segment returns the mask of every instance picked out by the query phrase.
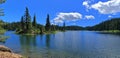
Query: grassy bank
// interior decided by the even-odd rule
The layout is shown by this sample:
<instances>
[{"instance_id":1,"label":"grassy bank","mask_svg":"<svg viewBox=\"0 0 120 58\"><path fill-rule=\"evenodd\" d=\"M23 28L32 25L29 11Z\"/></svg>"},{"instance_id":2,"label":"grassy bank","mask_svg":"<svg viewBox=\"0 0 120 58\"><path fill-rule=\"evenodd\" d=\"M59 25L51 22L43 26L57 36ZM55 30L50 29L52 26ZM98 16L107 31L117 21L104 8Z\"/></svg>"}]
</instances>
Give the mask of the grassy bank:
<instances>
[{"instance_id":1,"label":"grassy bank","mask_svg":"<svg viewBox=\"0 0 120 58\"><path fill-rule=\"evenodd\" d=\"M5 42L8 37L9 36L4 36L3 34L7 31L4 29L0 29L0 42Z\"/></svg>"},{"instance_id":2,"label":"grassy bank","mask_svg":"<svg viewBox=\"0 0 120 58\"><path fill-rule=\"evenodd\" d=\"M102 31L98 31L98 32L105 33L120 33L120 30L106 30Z\"/></svg>"},{"instance_id":3,"label":"grassy bank","mask_svg":"<svg viewBox=\"0 0 120 58\"><path fill-rule=\"evenodd\" d=\"M54 34L60 31L46 31L42 34Z\"/></svg>"},{"instance_id":4,"label":"grassy bank","mask_svg":"<svg viewBox=\"0 0 120 58\"><path fill-rule=\"evenodd\" d=\"M6 31L7 30L1 29L0 30L0 34L4 34Z\"/></svg>"},{"instance_id":5,"label":"grassy bank","mask_svg":"<svg viewBox=\"0 0 120 58\"><path fill-rule=\"evenodd\" d=\"M32 30L28 32L22 31L18 31L14 32L17 34L24 35L33 35L46 34L54 34L61 31L56 30L54 31L44 31L40 32L39 30ZM61 32L63 32L62 30Z\"/></svg>"}]
</instances>

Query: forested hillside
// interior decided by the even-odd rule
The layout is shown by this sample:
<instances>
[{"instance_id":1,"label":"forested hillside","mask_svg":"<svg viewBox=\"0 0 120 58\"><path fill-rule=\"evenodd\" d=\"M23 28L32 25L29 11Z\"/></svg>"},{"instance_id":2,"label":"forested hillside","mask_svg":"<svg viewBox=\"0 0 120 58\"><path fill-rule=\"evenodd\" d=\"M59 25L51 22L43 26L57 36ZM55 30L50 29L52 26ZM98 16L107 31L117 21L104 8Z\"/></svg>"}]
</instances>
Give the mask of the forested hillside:
<instances>
[{"instance_id":1,"label":"forested hillside","mask_svg":"<svg viewBox=\"0 0 120 58\"><path fill-rule=\"evenodd\" d=\"M0 20L0 34L4 33L5 32L5 29L3 28L5 25L5 23L2 20ZM4 16L4 11L3 8L0 8L0 17L2 16ZM6 2L6 0L0 0L0 5ZM0 18L1 19L1 18Z\"/></svg>"},{"instance_id":2,"label":"forested hillside","mask_svg":"<svg viewBox=\"0 0 120 58\"><path fill-rule=\"evenodd\" d=\"M109 20L108 20L94 26L90 27L86 27L87 30L97 30L101 31L106 30L120 30L120 18L114 18Z\"/></svg>"}]
</instances>

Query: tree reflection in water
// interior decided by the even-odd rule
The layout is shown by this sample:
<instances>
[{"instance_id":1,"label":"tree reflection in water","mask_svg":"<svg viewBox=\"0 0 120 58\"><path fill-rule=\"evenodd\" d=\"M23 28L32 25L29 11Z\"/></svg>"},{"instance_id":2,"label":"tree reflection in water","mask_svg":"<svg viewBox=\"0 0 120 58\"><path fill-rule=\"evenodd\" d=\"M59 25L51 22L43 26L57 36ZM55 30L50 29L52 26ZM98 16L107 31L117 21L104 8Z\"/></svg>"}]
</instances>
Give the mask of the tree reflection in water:
<instances>
[{"instance_id":1,"label":"tree reflection in water","mask_svg":"<svg viewBox=\"0 0 120 58\"><path fill-rule=\"evenodd\" d=\"M36 44L36 35L32 36L22 35L21 34L20 39L21 50L25 52L22 53L27 57L29 57L33 49L34 50L35 50Z\"/></svg>"}]
</instances>

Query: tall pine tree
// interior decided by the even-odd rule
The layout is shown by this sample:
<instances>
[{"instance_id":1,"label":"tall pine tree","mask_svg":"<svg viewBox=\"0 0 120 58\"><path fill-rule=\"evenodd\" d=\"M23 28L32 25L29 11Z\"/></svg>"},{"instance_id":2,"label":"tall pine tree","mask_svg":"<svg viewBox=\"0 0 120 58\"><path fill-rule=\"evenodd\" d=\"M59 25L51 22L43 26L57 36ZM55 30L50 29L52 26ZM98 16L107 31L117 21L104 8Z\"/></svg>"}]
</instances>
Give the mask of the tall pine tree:
<instances>
[{"instance_id":1,"label":"tall pine tree","mask_svg":"<svg viewBox=\"0 0 120 58\"><path fill-rule=\"evenodd\" d=\"M26 6L26 9L24 17L26 27L26 31L30 31L32 29L31 16L30 16L28 8Z\"/></svg>"},{"instance_id":2,"label":"tall pine tree","mask_svg":"<svg viewBox=\"0 0 120 58\"><path fill-rule=\"evenodd\" d=\"M34 28L35 27L36 29L37 25L36 20L36 15L34 15L32 24Z\"/></svg>"},{"instance_id":3,"label":"tall pine tree","mask_svg":"<svg viewBox=\"0 0 120 58\"><path fill-rule=\"evenodd\" d=\"M65 21L63 24L63 31L65 31Z\"/></svg>"},{"instance_id":4,"label":"tall pine tree","mask_svg":"<svg viewBox=\"0 0 120 58\"><path fill-rule=\"evenodd\" d=\"M2 8L0 8L0 16L4 16L4 13ZM0 4L2 4L6 2L6 0L0 0Z\"/></svg>"},{"instance_id":5,"label":"tall pine tree","mask_svg":"<svg viewBox=\"0 0 120 58\"><path fill-rule=\"evenodd\" d=\"M50 31L51 27L51 25L49 19L50 21L49 13L47 16L46 23L45 27L46 31Z\"/></svg>"},{"instance_id":6,"label":"tall pine tree","mask_svg":"<svg viewBox=\"0 0 120 58\"><path fill-rule=\"evenodd\" d=\"M21 25L21 29L24 30L25 28L25 22L23 16L21 18L21 23L20 21Z\"/></svg>"},{"instance_id":7,"label":"tall pine tree","mask_svg":"<svg viewBox=\"0 0 120 58\"><path fill-rule=\"evenodd\" d=\"M5 3L6 0L0 0L0 4Z\"/></svg>"}]
</instances>

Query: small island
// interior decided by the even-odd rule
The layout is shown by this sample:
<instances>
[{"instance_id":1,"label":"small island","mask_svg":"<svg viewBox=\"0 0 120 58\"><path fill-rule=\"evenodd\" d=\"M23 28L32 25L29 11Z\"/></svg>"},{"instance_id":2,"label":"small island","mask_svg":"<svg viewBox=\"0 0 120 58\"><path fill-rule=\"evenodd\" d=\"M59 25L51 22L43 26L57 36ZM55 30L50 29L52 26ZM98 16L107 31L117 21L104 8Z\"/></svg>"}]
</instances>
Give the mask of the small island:
<instances>
[{"instance_id":1,"label":"small island","mask_svg":"<svg viewBox=\"0 0 120 58\"><path fill-rule=\"evenodd\" d=\"M4 9L0 8L0 16L6 16L0 18L0 58L102 58L111 58L118 57L120 58L120 10L119 5L120 7L120 1L116 0L101 1L89 0L82 1L78 0L68 0L70 1L64 0L41 0L43 1L35 0L13 0L9 1L5 0L0 0L0 4L2 8L4 5Z\"/></svg>"},{"instance_id":2,"label":"small island","mask_svg":"<svg viewBox=\"0 0 120 58\"><path fill-rule=\"evenodd\" d=\"M47 15L46 22L45 26L41 25L42 24L37 24L36 20L36 16L35 14L32 21L31 17L29 13L29 10L26 6L26 9L25 14L21 17L21 21L16 23L19 23L18 27L20 27L16 29L16 33L19 34L31 35L38 34L44 34L55 33L57 31L65 31L65 24L64 22L63 26L60 27L56 25L51 25L50 21L50 17L48 13ZM16 25L16 27L17 27L17 26Z\"/></svg>"}]
</instances>

